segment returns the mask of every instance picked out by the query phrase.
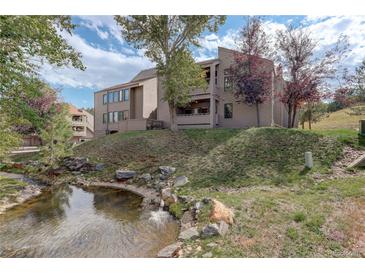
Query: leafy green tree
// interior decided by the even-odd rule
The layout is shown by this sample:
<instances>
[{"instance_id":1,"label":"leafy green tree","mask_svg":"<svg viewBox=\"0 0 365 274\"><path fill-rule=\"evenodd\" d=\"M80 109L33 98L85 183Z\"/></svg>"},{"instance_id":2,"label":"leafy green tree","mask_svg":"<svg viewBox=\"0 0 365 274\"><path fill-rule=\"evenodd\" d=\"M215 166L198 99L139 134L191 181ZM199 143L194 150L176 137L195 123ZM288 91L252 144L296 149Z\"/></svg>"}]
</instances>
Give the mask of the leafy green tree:
<instances>
[{"instance_id":1,"label":"leafy green tree","mask_svg":"<svg viewBox=\"0 0 365 274\"><path fill-rule=\"evenodd\" d=\"M11 124L9 120L9 117L5 113L0 111L0 160L5 158L11 149L15 147L20 145L21 140L20 135L15 132L11 130Z\"/></svg>"},{"instance_id":2,"label":"leafy green tree","mask_svg":"<svg viewBox=\"0 0 365 274\"><path fill-rule=\"evenodd\" d=\"M202 87L202 78L203 74L199 71L200 67L192 61L191 46L200 46L199 37L203 31L207 30L216 32L219 26L225 22L225 16L175 16L115 16L115 20L122 28L122 35L127 42L131 43L134 47L145 51L145 56L157 64L158 74L164 87L164 100L168 102L169 107L171 124L171 130L177 131L176 114L177 107L186 104L189 91L195 88ZM177 67L177 62L183 67ZM177 85L177 80L180 76L179 82Z\"/></svg>"},{"instance_id":3,"label":"leafy green tree","mask_svg":"<svg viewBox=\"0 0 365 274\"><path fill-rule=\"evenodd\" d=\"M300 110L299 115L299 121L303 129L304 129L306 121L307 123L308 121L308 127L311 131L312 127L312 123L314 123L318 122L328 114L328 105L322 102L319 102L315 103L308 103L303 106Z\"/></svg>"},{"instance_id":4,"label":"leafy green tree","mask_svg":"<svg viewBox=\"0 0 365 274\"><path fill-rule=\"evenodd\" d=\"M72 145L71 141L72 135L71 122L69 117L69 113L67 105L63 104L59 104L54 110L53 115L44 129L41 130L40 136L44 144L41 150L41 154L44 162L51 167L54 167L61 158L68 156L72 154Z\"/></svg>"},{"instance_id":5,"label":"leafy green tree","mask_svg":"<svg viewBox=\"0 0 365 274\"><path fill-rule=\"evenodd\" d=\"M81 61L81 55L70 46L60 33L60 30L71 34L75 26L71 21L71 16L0 16L0 106L1 112L6 114L7 118L7 127L12 128L24 127L24 124L38 128L42 126L42 120L34 108L30 107L29 101L43 101L44 93L40 92L44 84L39 78L38 72L40 65L46 62L59 67L68 65L80 69L85 69ZM0 129L0 134L8 134L8 128L4 129Z\"/></svg>"},{"instance_id":6,"label":"leafy green tree","mask_svg":"<svg viewBox=\"0 0 365 274\"><path fill-rule=\"evenodd\" d=\"M3 96L7 91L11 91L16 87L27 88L30 77L36 77L39 65L46 61L53 65L60 66L71 65L76 68L85 69L80 59L81 55L72 48L61 35L58 30L63 30L71 34L75 26L71 21L71 16L0 16L0 72L1 76L0 85L0 94Z\"/></svg>"},{"instance_id":7,"label":"leafy green tree","mask_svg":"<svg viewBox=\"0 0 365 274\"><path fill-rule=\"evenodd\" d=\"M365 102L365 58L360 65L355 69L355 74L352 78L351 80L352 82L354 93L354 94L360 102Z\"/></svg>"}]
</instances>

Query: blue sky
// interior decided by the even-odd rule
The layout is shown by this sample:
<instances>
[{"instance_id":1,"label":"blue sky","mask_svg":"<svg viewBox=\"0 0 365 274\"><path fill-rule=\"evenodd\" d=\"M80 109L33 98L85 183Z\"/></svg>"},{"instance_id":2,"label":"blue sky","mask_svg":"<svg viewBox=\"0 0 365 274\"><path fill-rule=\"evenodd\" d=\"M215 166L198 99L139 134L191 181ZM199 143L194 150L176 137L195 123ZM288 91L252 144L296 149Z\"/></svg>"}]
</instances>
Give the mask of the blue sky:
<instances>
[{"instance_id":1,"label":"blue sky","mask_svg":"<svg viewBox=\"0 0 365 274\"><path fill-rule=\"evenodd\" d=\"M41 69L41 76L53 87L62 89L60 96L65 102L69 102L80 108L93 106L93 93L103 88L128 81L142 69L149 68L155 66L143 54L143 50L136 50L127 44L122 38L118 27L115 23L112 16L73 16L72 20L77 26L72 36L62 32L63 37L78 51L82 54L83 63L87 67L86 71L81 71L71 68L55 68L46 63ZM345 61L345 66L351 69L358 65L365 56L365 16L264 16L266 31L274 35L276 30L283 28L285 24L289 24L308 29L314 38L319 41L319 51L333 44L341 33L349 36L352 51ZM230 48L235 48L235 38L238 31L244 22L244 16L228 16L226 22L217 33L204 32L201 37L201 48L194 50L194 56L197 61L216 57L218 45Z\"/></svg>"}]
</instances>

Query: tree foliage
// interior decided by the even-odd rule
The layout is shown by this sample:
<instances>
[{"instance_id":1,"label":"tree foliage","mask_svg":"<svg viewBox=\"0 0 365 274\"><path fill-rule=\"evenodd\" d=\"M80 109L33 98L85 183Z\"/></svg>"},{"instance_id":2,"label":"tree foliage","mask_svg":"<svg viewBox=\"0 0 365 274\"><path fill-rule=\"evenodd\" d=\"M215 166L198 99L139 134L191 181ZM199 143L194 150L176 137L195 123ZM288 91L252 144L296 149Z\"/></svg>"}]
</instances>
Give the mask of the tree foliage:
<instances>
[{"instance_id":1,"label":"tree foliage","mask_svg":"<svg viewBox=\"0 0 365 274\"><path fill-rule=\"evenodd\" d=\"M288 127L293 127L295 123L297 111L304 103L311 103L318 102L323 96L323 92L326 91L326 80L334 78L338 69L337 66L341 60L345 57L349 49L348 38L341 35L333 48L327 51L322 55L316 54L318 47L318 42L311 37L310 33L302 28L295 28L290 26L285 29L277 31L277 41L276 45L278 52L278 60L283 66L287 73L288 82L281 97L281 101L286 105L288 113Z\"/></svg>"},{"instance_id":2,"label":"tree foliage","mask_svg":"<svg viewBox=\"0 0 365 274\"><path fill-rule=\"evenodd\" d=\"M41 65L45 62L58 67L65 66L72 66L79 69L85 69L81 61L81 55L70 46L63 37L62 31L72 34L75 25L72 24L70 16L0 16L0 107L2 114L7 116L7 126L12 129L16 129L19 133L27 133L27 131L35 131L39 132L44 125L48 118L50 107L55 102L55 96L40 78L38 72ZM4 130L9 129L1 129L1 134L5 134Z\"/></svg>"},{"instance_id":3,"label":"tree foliage","mask_svg":"<svg viewBox=\"0 0 365 274\"><path fill-rule=\"evenodd\" d=\"M177 106L186 103L186 98L185 94L193 88L188 84L198 84L202 83L202 73L193 74L198 71L198 66L192 61L191 46L200 46L199 38L202 32L206 30L216 32L219 26L225 22L225 16L183 16L173 15L171 16L115 16L115 20L122 28L121 32L124 39L138 49L143 49L146 57L157 64L158 74L165 89L164 99L167 100L169 106L172 130L177 130L176 115L176 110ZM184 65L183 72L179 71L173 62L179 62ZM183 74L180 85L176 85L176 79ZM187 75L195 79L188 79ZM182 90L177 88L185 88Z\"/></svg>"},{"instance_id":4,"label":"tree foliage","mask_svg":"<svg viewBox=\"0 0 365 274\"><path fill-rule=\"evenodd\" d=\"M25 89L28 85L29 77L36 77L39 65L46 61L53 65L60 66L71 65L76 68L85 69L80 59L81 55L72 48L61 35L58 30L62 30L71 33L75 26L71 22L71 16L0 16L0 72L1 76L0 89L1 96L6 92L14 89L14 87Z\"/></svg>"},{"instance_id":5,"label":"tree foliage","mask_svg":"<svg viewBox=\"0 0 365 274\"><path fill-rule=\"evenodd\" d=\"M61 158L68 156L72 154L72 145L71 141L72 135L71 122L69 116L69 112L68 108L66 104L59 104L55 109L53 114L44 129L41 130L40 136L44 145L41 150L42 159L49 167L54 167Z\"/></svg>"},{"instance_id":6,"label":"tree foliage","mask_svg":"<svg viewBox=\"0 0 365 274\"><path fill-rule=\"evenodd\" d=\"M272 74L273 64L269 61L261 57L271 57L270 37L265 32L260 17L248 17L246 23L241 30L239 39L237 42L241 51L234 55L234 62L230 69L234 86L234 95L237 100L248 105L256 105L257 122L257 126L260 126L260 114L259 105L265 102L269 98L272 87L271 83L272 79Z\"/></svg>"},{"instance_id":7,"label":"tree foliage","mask_svg":"<svg viewBox=\"0 0 365 274\"><path fill-rule=\"evenodd\" d=\"M328 111L328 105L322 102L317 102L315 103L307 103L300 109L299 116L299 121L303 129L304 129L306 121L308 124L308 128L311 129L312 127L312 123L314 123L318 122L328 114L327 109Z\"/></svg>"},{"instance_id":8,"label":"tree foliage","mask_svg":"<svg viewBox=\"0 0 365 274\"><path fill-rule=\"evenodd\" d=\"M361 102L365 102L365 58L358 67L355 68L355 75L352 77L350 81L351 81L353 89L353 95L357 97L357 100Z\"/></svg>"},{"instance_id":9,"label":"tree foliage","mask_svg":"<svg viewBox=\"0 0 365 274\"><path fill-rule=\"evenodd\" d=\"M11 124L9 118L5 113L0 110L0 160L4 159L10 151L11 149L20 145L21 139L19 135L11 129Z\"/></svg>"}]
</instances>

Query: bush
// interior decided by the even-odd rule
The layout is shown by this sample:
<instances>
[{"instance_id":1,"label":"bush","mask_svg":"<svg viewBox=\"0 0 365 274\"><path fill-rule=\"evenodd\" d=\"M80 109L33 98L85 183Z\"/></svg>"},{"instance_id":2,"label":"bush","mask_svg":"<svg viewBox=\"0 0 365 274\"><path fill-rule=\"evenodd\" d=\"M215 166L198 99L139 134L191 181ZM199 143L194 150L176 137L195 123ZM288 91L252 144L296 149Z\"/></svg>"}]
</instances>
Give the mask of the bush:
<instances>
[{"instance_id":1,"label":"bush","mask_svg":"<svg viewBox=\"0 0 365 274\"><path fill-rule=\"evenodd\" d=\"M299 222L303 222L306 218L305 214L302 212L298 212L294 214L293 219L294 221L298 223Z\"/></svg>"},{"instance_id":2,"label":"bush","mask_svg":"<svg viewBox=\"0 0 365 274\"><path fill-rule=\"evenodd\" d=\"M299 238L299 234L297 230L295 228L291 227L290 226L287 230L287 234L286 232L287 236L292 240L295 240Z\"/></svg>"},{"instance_id":3,"label":"bush","mask_svg":"<svg viewBox=\"0 0 365 274\"><path fill-rule=\"evenodd\" d=\"M184 209L184 205L182 203L178 202L176 203L175 203L169 206L169 212L173 215L178 219L180 219L182 216L184 212L183 209Z\"/></svg>"}]
</instances>

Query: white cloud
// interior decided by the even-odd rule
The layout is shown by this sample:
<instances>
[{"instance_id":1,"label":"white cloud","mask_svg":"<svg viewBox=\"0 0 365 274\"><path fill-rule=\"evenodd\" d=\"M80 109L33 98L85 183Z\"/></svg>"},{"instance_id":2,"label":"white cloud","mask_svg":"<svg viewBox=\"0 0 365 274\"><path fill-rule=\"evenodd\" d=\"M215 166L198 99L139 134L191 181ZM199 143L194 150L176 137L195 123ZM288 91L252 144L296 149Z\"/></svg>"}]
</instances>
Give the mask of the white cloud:
<instances>
[{"instance_id":1,"label":"white cloud","mask_svg":"<svg viewBox=\"0 0 365 274\"><path fill-rule=\"evenodd\" d=\"M101 39L104 39L105 35L106 35L104 31L100 30L100 28L106 28L107 30L106 32L109 37L109 34L117 40L120 44L124 44L124 41L122 37L121 38L120 28L116 23L113 17L114 16L77 16L82 20L81 24L97 31L97 33Z\"/></svg>"},{"instance_id":2,"label":"white cloud","mask_svg":"<svg viewBox=\"0 0 365 274\"><path fill-rule=\"evenodd\" d=\"M74 87L86 87L95 89L99 89L128 81L142 69L144 69L154 66L149 60L144 57L135 55L133 56L128 56L114 51L110 51L91 46L84 39L77 35L69 36L71 35L63 33L63 35L70 45L82 54L82 61L87 68L86 71L82 71L71 68L56 68L46 63L41 70L41 74L46 81L54 85L60 85Z\"/></svg>"}]
</instances>

